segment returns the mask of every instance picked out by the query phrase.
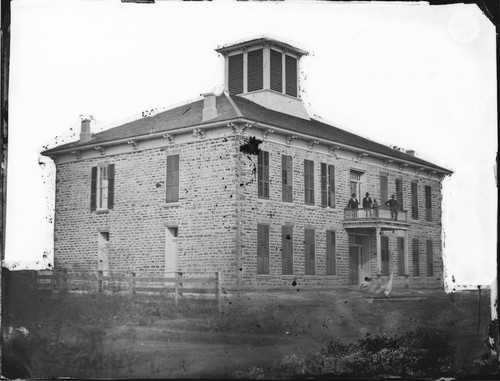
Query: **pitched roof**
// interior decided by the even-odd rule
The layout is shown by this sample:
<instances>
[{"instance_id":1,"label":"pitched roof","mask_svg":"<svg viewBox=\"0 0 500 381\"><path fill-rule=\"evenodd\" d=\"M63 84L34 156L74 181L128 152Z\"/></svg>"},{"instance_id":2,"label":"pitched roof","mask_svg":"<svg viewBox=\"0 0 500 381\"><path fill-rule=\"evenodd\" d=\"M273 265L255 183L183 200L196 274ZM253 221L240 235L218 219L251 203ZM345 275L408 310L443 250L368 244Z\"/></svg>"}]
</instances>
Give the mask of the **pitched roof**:
<instances>
[{"instance_id":1,"label":"pitched roof","mask_svg":"<svg viewBox=\"0 0 500 381\"><path fill-rule=\"evenodd\" d=\"M223 121L235 120L241 118L274 126L294 133L303 134L316 138L322 139L360 149L427 166L448 173L452 173L448 169L440 167L432 163L413 156L328 124L315 119L307 120L266 108L240 96L221 94L216 99L217 117L208 121L202 121L203 100L198 100L157 114L151 117L145 117L95 134L90 141L82 144L78 141L66 144L47 150L41 153L49 156L68 149L77 148L124 139L129 139L154 133L173 131L178 129Z\"/></svg>"}]
</instances>

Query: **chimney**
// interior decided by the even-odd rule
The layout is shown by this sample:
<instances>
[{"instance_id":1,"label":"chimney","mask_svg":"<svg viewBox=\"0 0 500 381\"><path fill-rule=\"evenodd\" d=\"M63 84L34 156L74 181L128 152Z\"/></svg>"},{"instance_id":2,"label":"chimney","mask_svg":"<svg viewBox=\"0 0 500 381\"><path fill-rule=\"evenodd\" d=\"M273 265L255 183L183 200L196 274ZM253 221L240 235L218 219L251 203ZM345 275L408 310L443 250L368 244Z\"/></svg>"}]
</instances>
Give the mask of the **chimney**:
<instances>
[{"instance_id":1,"label":"chimney","mask_svg":"<svg viewBox=\"0 0 500 381\"><path fill-rule=\"evenodd\" d=\"M407 152L405 153L411 156L415 156L415 150L408 150L404 151Z\"/></svg>"},{"instance_id":2,"label":"chimney","mask_svg":"<svg viewBox=\"0 0 500 381\"><path fill-rule=\"evenodd\" d=\"M218 116L217 115L216 102L216 97L214 93L213 92L211 93L207 93L201 94L204 98L202 117L202 121L205 121L213 119Z\"/></svg>"},{"instance_id":3,"label":"chimney","mask_svg":"<svg viewBox=\"0 0 500 381\"><path fill-rule=\"evenodd\" d=\"M81 124L80 143L85 143L91 140L92 136L90 129L90 124L91 120L88 118L83 118L81 122Z\"/></svg>"}]
</instances>

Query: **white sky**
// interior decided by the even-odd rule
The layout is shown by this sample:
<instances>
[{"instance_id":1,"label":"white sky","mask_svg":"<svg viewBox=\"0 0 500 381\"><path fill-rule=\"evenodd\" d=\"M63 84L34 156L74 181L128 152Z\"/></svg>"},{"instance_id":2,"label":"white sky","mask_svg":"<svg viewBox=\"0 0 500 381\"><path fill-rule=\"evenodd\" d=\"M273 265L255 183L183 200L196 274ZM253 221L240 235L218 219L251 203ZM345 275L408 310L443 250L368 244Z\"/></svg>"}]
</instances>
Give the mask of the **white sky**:
<instances>
[{"instance_id":1,"label":"white sky","mask_svg":"<svg viewBox=\"0 0 500 381\"><path fill-rule=\"evenodd\" d=\"M494 27L475 5L386 4L309 2L251 3L219 2L203 3L159 2L155 4L123 4L117 1L17 1L12 2L10 103L6 261L41 261L44 250L52 255L52 226L50 222L54 196L52 165L39 166L38 162L43 145L54 146L71 140L70 132L79 132L79 114L93 114L99 128L109 127L149 109L183 103L213 89L223 90L223 60L214 50L217 46L264 35L284 40L310 52L302 61L304 101L311 112L340 127L383 143L416 150L418 156L449 168L456 172L444 182L445 263L449 279L453 274L458 285L491 284L496 272L496 253L497 193L493 168L497 147L495 39Z\"/></svg>"}]
</instances>

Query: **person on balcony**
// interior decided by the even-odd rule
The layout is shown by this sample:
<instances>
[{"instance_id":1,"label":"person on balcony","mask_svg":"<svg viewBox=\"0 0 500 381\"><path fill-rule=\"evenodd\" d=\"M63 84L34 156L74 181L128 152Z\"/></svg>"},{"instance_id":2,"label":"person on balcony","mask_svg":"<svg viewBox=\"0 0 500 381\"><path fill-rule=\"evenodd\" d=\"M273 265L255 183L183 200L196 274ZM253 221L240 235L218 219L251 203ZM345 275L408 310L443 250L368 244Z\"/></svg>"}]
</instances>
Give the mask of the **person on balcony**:
<instances>
[{"instance_id":1,"label":"person on balcony","mask_svg":"<svg viewBox=\"0 0 500 381\"><path fill-rule=\"evenodd\" d=\"M351 196L351 198L348 202L348 208L351 209L358 209L359 205L359 201L357 200L356 195L354 192Z\"/></svg>"},{"instance_id":2,"label":"person on balcony","mask_svg":"<svg viewBox=\"0 0 500 381\"><path fill-rule=\"evenodd\" d=\"M373 202L368 192L366 192L365 197L362 201L362 205L365 210L366 216L367 217L371 216L371 210Z\"/></svg>"},{"instance_id":3,"label":"person on balcony","mask_svg":"<svg viewBox=\"0 0 500 381\"><path fill-rule=\"evenodd\" d=\"M396 199L394 193L391 197L391 199L385 202L385 205L390 207L389 208L391 213L391 218L394 218L392 219L397 220L398 212L398 203Z\"/></svg>"}]
</instances>

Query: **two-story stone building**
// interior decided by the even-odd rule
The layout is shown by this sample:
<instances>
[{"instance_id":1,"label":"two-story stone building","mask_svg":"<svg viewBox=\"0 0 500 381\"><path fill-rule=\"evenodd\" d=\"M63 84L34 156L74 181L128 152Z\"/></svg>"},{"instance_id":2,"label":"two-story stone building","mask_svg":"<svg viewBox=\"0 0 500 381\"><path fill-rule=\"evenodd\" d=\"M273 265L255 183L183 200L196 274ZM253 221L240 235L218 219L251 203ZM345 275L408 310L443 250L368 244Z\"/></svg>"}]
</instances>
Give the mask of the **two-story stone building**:
<instances>
[{"instance_id":1,"label":"two-story stone building","mask_svg":"<svg viewBox=\"0 0 500 381\"><path fill-rule=\"evenodd\" d=\"M443 274L441 247L441 180L452 172L414 156L413 152L396 150L309 117L299 95L299 62L305 51L279 41L261 38L216 49L225 57L225 91L220 95L204 94L202 99L92 135L89 120L82 120L80 140L42 152L56 162L55 242L54 249L55 268L92 269L162 273L172 271L220 271L224 287L243 288L261 286L279 287L290 284L332 286L360 284L365 277L394 274L395 285L440 286ZM367 192L379 201L380 208L345 210L352 192L361 199ZM395 221L383 202L396 195L400 210Z\"/></svg>"}]
</instances>

